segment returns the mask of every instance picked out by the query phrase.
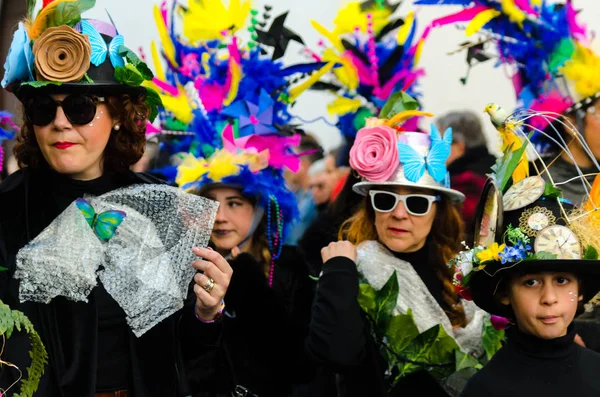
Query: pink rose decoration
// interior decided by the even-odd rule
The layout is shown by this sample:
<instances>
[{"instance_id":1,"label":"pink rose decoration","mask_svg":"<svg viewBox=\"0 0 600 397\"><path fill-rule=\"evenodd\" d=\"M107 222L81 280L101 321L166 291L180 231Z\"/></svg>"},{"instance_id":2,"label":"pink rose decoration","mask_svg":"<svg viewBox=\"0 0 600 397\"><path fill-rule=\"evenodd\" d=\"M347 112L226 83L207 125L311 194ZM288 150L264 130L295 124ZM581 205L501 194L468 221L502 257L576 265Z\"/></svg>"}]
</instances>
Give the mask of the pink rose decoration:
<instances>
[{"instance_id":1,"label":"pink rose decoration","mask_svg":"<svg viewBox=\"0 0 600 397\"><path fill-rule=\"evenodd\" d=\"M353 169L357 171L359 175L371 182L377 182L386 181L397 169L399 162L397 143L397 132L393 128L385 126L377 126L373 127L366 127L359 130L354 143L350 151L350 164Z\"/></svg>"}]
</instances>

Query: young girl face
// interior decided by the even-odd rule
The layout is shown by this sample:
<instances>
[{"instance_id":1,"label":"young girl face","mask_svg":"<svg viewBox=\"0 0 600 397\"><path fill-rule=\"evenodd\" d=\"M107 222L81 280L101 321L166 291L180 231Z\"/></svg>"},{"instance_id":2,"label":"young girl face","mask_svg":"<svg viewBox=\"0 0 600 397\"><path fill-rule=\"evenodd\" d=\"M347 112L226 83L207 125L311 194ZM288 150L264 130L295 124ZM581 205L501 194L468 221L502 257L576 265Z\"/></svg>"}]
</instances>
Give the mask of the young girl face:
<instances>
[{"instance_id":1,"label":"young girl face","mask_svg":"<svg viewBox=\"0 0 600 397\"><path fill-rule=\"evenodd\" d=\"M254 214L254 208L251 202L246 198L236 189L225 187L217 187L209 190L204 196L220 203L211 237L211 241L214 245L216 250L222 255L228 255L233 248L239 246L247 236L250 230Z\"/></svg>"},{"instance_id":2,"label":"young girl face","mask_svg":"<svg viewBox=\"0 0 600 397\"><path fill-rule=\"evenodd\" d=\"M508 294L501 299L502 304L511 305L515 314L518 327L523 332L544 339L553 339L566 335L567 328L572 321L576 313L579 301L583 299L579 294L579 286L577 277L573 273L551 272L547 273L528 274L514 278L509 282Z\"/></svg>"},{"instance_id":3,"label":"young girl face","mask_svg":"<svg viewBox=\"0 0 600 397\"><path fill-rule=\"evenodd\" d=\"M105 104L99 102L96 107L96 113L91 122L83 125L75 125L66 117L62 107L57 108L55 118L45 126L33 126L37 142L44 157L53 170L59 173L68 175L74 179L89 180L100 177L102 173L103 154L107 144L113 127L117 123L111 117ZM63 101L67 95L62 94L50 96L56 101Z\"/></svg>"}]
</instances>

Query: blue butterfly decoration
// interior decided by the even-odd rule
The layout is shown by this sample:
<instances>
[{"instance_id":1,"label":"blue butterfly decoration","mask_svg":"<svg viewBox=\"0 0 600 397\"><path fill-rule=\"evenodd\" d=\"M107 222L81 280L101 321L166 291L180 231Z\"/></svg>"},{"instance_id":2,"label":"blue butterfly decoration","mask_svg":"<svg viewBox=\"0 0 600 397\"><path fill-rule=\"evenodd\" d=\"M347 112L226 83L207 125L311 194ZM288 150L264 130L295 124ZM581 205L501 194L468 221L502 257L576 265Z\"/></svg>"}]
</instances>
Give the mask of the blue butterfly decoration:
<instances>
[{"instance_id":1,"label":"blue butterfly decoration","mask_svg":"<svg viewBox=\"0 0 600 397\"><path fill-rule=\"evenodd\" d=\"M101 241L109 241L114 235L118 226L122 223L127 214L124 211L112 210L97 214L91 204L86 200L82 198L78 198L76 201L76 205L83 215L90 226Z\"/></svg>"},{"instance_id":2,"label":"blue butterfly decoration","mask_svg":"<svg viewBox=\"0 0 600 397\"><path fill-rule=\"evenodd\" d=\"M121 45L124 45L124 38L121 34L117 35L113 38L108 46L96 28L89 22L85 20L81 20L81 28L82 34L88 35L91 46L92 52L90 60L93 65L98 66L106 60L107 54L109 55L113 67L124 67L124 59L118 54L118 50Z\"/></svg>"},{"instance_id":3,"label":"blue butterfly decoration","mask_svg":"<svg viewBox=\"0 0 600 397\"><path fill-rule=\"evenodd\" d=\"M447 171L445 163L450 154L452 139L452 129L448 128L445 132L443 138L437 128L432 123L431 128L431 147L426 157L420 154L408 144L402 142L398 142L399 158L402 165L405 177L410 181L414 183L418 182L423 176L426 169L433 179L439 183L445 183L446 179Z\"/></svg>"}]
</instances>

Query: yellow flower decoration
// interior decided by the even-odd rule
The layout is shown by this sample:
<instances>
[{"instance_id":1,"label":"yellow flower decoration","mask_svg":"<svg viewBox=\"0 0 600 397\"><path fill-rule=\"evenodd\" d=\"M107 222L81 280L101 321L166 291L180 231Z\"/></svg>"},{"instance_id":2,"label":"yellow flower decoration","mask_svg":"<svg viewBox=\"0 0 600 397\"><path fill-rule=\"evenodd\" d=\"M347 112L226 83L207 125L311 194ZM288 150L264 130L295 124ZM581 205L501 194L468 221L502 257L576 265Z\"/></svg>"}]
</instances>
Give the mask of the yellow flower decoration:
<instances>
[{"instance_id":1,"label":"yellow flower decoration","mask_svg":"<svg viewBox=\"0 0 600 397\"><path fill-rule=\"evenodd\" d=\"M487 249L477 253L477 257L478 257L481 263L488 262L486 261L500 260L499 253L505 249L505 243L499 246L498 243L494 243L487 248Z\"/></svg>"}]
</instances>

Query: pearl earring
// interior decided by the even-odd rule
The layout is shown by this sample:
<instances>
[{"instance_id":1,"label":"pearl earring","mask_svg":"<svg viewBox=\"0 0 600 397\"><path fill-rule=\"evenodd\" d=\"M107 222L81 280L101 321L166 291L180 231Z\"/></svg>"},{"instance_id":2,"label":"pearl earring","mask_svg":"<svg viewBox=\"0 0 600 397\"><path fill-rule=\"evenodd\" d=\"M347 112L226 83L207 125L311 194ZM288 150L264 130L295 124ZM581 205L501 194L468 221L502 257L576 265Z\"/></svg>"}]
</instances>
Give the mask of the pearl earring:
<instances>
[{"instance_id":1,"label":"pearl earring","mask_svg":"<svg viewBox=\"0 0 600 397\"><path fill-rule=\"evenodd\" d=\"M120 129L120 124L117 124L113 127L115 131L119 131Z\"/></svg>"}]
</instances>

